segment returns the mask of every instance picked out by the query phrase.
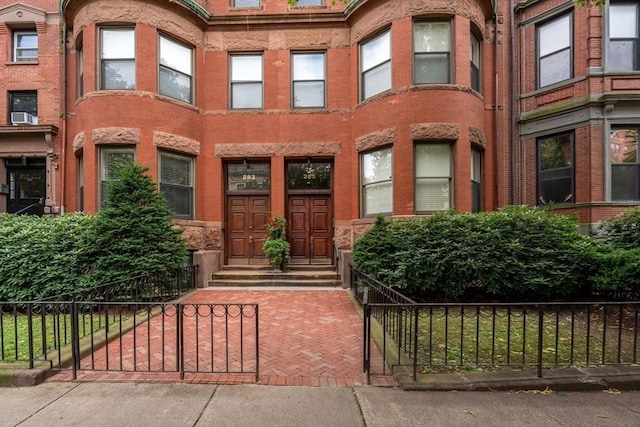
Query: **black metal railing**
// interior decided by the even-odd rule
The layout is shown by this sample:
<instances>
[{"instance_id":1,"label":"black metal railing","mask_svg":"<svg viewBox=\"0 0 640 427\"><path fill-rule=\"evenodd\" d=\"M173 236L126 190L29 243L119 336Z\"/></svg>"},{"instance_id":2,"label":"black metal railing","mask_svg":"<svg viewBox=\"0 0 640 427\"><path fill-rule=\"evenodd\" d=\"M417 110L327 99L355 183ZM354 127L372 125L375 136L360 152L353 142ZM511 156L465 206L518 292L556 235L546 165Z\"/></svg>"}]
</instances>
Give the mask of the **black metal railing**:
<instances>
[{"instance_id":1,"label":"black metal railing","mask_svg":"<svg viewBox=\"0 0 640 427\"><path fill-rule=\"evenodd\" d=\"M611 302L482 303L417 303L378 281L352 269L352 289L359 295L364 311L365 341L369 340L374 320L381 330L380 347L386 365L410 368L415 381L418 372L441 372L482 369L514 369L535 368L541 378L545 368L631 364L639 363L638 349L640 306L639 301ZM364 368L370 375L370 348L365 343Z\"/></svg>"},{"instance_id":2,"label":"black metal railing","mask_svg":"<svg viewBox=\"0 0 640 427\"><path fill-rule=\"evenodd\" d=\"M258 304L185 303L174 300L196 287L197 267L192 265L172 271L137 277L57 296L43 301L29 302L0 302L0 363L27 363L29 368L40 366L55 370L72 370L72 377L76 379L78 370L132 372L179 372L182 379L188 373L254 374L257 382L259 377Z\"/></svg>"}]
</instances>

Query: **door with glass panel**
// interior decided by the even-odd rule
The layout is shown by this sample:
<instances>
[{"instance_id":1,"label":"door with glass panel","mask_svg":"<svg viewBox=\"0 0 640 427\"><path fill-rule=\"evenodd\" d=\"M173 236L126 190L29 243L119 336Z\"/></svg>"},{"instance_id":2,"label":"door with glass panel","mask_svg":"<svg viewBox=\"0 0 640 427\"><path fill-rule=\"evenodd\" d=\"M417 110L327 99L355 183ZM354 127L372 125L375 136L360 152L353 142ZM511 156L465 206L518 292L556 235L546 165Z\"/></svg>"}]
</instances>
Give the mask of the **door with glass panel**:
<instances>
[{"instance_id":1,"label":"door with glass panel","mask_svg":"<svg viewBox=\"0 0 640 427\"><path fill-rule=\"evenodd\" d=\"M291 247L290 254L292 263L305 264L332 264L333 252L333 214L331 184L331 164L327 162L312 162L309 158L308 162L289 162L287 168L288 214L288 238Z\"/></svg>"},{"instance_id":2,"label":"door with glass panel","mask_svg":"<svg viewBox=\"0 0 640 427\"><path fill-rule=\"evenodd\" d=\"M228 264L267 264L267 260L262 250L262 246L267 236L265 225L269 221L270 203L269 193L270 187L270 168L268 163L245 162L237 164L232 163L226 164L226 256Z\"/></svg>"}]
</instances>

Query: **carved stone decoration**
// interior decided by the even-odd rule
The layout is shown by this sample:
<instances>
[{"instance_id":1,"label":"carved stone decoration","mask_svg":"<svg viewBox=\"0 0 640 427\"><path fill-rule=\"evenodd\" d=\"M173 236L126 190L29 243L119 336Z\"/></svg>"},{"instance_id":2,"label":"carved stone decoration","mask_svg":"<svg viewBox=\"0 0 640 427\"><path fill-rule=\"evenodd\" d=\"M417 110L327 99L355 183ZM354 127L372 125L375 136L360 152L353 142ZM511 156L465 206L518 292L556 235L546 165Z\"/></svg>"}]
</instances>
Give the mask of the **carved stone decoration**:
<instances>
[{"instance_id":1,"label":"carved stone decoration","mask_svg":"<svg viewBox=\"0 0 640 427\"><path fill-rule=\"evenodd\" d=\"M397 140L397 128L389 128L378 131L356 138L356 150L360 152L395 143Z\"/></svg>"},{"instance_id":2,"label":"carved stone decoration","mask_svg":"<svg viewBox=\"0 0 640 427\"><path fill-rule=\"evenodd\" d=\"M106 144L125 144L129 145L134 144L138 144L140 141L141 130L137 128L109 127L110 128L97 128L92 131L92 140L95 145Z\"/></svg>"},{"instance_id":3,"label":"carved stone decoration","mask_svg":"<svg viewBox=\"0 0 640 427\"><path fill-rule=\"evenodd\" d=\"M484 148L486 147L486 139L484 133L479 129L475 127L470 126L468 130L469 135L468 133L469 140L470 142L478 145Z\"/></svg>"},{"instance_id":4,"label":"carved stone decoration","mask_svg":"<svg viewBox=\"0 0 640 427\"><path fill-rule=\"evenodd\" d=\"M335 156L341 154L341 142L301 142L299 143L278 143L248 144L244 143L238 144L216 144L215 153L215 157L259 157L282 156Z\"/></svg>"},{"instance_id":5,"label":"carved stone decoration","mask_svg":"<svg viewBox=\"0 0 640 427\"><path fill-rule=\"evenodd\" d=\"M78 134L74 137L73 144L73 149L74 153L76 153L81 150L83 149L85 141L85 133L83 132Z\"/></svg>"},{"instance_id":6,"label":"carved stone decoration","mask_svg":"<svg viewBox=\"0 0 640 427\"><path fill-rule=\"evenodd\" d=\"M154 131L153 138L153 144L161 148L165 148L184 153L195 155L200 155L200 142L195 140L164 132Z\"/></svg>"},{"instance_id":7,"label":"carved stone decoration","mask_svg":"<svg viewBox=\"0 0 640 427\"><path fill-rule=\"evenodd\" d=\"M460 136L460 125L456 123L422 123L420 124L415 124L411 125L410 132L411 139L423 141L434 140L438 141L447 140L456 141Z\"/></svg>"}]
</instances>

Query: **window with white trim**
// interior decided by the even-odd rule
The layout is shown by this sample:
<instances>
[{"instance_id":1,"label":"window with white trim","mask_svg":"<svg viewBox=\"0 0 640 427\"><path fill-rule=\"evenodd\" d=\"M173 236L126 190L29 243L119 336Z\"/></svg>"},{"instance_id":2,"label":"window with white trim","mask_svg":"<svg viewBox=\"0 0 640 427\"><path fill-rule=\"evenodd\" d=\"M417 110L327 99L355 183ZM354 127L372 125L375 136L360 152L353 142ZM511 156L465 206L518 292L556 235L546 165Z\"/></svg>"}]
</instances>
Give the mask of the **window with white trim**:
<instances>
[{"instance_id":1,"label":"window with white trim","mask_svg":"<svg viewBox=\"0 0 640 427\"><path fill-rule=\"evenodd\" d=\"M362 210L364 216L369 216L381 213L387 213L389 214L393 212L393 192L392 169L393 158L391 147L367 153L361 155Z\"/></svg>"},{"instance_id":2,"label":"window with white trim","mask_svg":"<svg viewBox=\"0 0 640 427\"><path fill-rule=\"evenodd\" d=\"M100 208L104 208L108 195L108 182L117 180L118 165L128 162L132 162L135 161L135 149L132 147L102 147L100 150L100 185L99 192Z\"/></svg>"},{"instance_id":3,"label":"window with white trim","mask_svg":"<svg viewBox=\"0 0 640 427\"><path fill-rule=\"evenodd\" d=\"M448 210L452 207L452 154L451 145L447 143L420 143L415 145L415 208L417 213L423 213Z\"/></svg>"},{"instance_id":4,"label":"window with white trim","mask_svg":"<svg viewBox=\"0 0 640 427\"><path fill-rule=\"evenodd\" d=\"M414 23L413 45L414 49L414 80L415 84L445 84L451 82L451 23L448 21L427 21Z\"/></svg>"},{"instance_id":5,"label":"window with white trim","mask_svg":"<svg viewBox=\"0 0 640 427\"><path fill-rule=\"evenodd\" d=\"M34 62L38 60L38 39L37 32L32 30L30 31L25 31L17 30L13 32L13 58L14 62Z\"/></svg>"},{"instance_id":6,"label":"window with white trim","mask_svg":"<svg viewBox=\"0 0 640 427\"><path fill-rule=\"evenodd\" d=\"M84 93L84 82L83 78L84 74L84 64L83 47L81 43L77 49L77 87L78 93L77 97L80 98Z\"/></svg>"},{"instance_id":7,"label":"window with white trim","mask_svg":"<svg viewBox=\"0 0 640 427\"><path fill-rule=\"evenodd\" d=\"M320 6L324 5L323 0L297 0L296 5L296 7L315 6Z\"/></svg>"},{"instance_id":8,"label":"window with white trim","mask_svg":"<svg viewBox=\"0 0 640 427\"><path fill-rule=\"evenodd\" d=\"M77 174L78 196L78 211L84 211L84 162L82 152L77 158Z\"/></svg>"},{"instance_id":9,"label":"window with white trim","mask_svg":"<svg viewBox=\"0 0 640 427\"><path fill-rule=\"evenodd\" d=\"M186 219L193 219L194 215L194 157L164 152L160 152L159 157L159 186L161 194L165 197L169 209L172 211L175 218Z\"/></svg>"},{"instance_id":10,"label":"window with white trim","mask_svg":"<svg viewBox=\"0 0 640 427\"><path fill-rule=\"evenodd\" d=\"M471 88L476 91L480 93L480 73L481 43L479 38L472 32L470 39L470 76Z\"/></svg>"},{"instance_id":11,"label":"window with white trim","mask_svg":"<svg viewBox=\"0 0 640 427\"><path fill-rule=\"evenodd\" d=\"M263 58L261 54L234 54L230 56L230 74L231 96L230 105L231 109L256 109L263 108Z\"/></svg>"},{"instance_id":12,"label":"window with white trim","mask_svg":"<svg viewBox=\"0 0 640 427\"><path fill-rule=\"evenodd\" d=\"M294 108L321 108L325 107L325 54L321 52L313 53L296 53L292 53L292 103Z\"/></svg>"},{"instance_id":13,"label":"window with white trim","mask_svg":"<svg viewBox=\"0 0 640 427\"><path fill-rule=\"evenodd\" d=\"M482 152L476 148L472 148L471 153L471 176L472 212L478 212L482 211Z\"/></svg>"},{"instance_id":14,"label":"window with white trim","mask_svg":"<svg viewBox=\"0 0 640 427\"><path fill-rule=\"evenodd\" d=\"M609 142L610 150L611 184L611 201L636 201L640 200L640 160L638 156L639 140L640 127L630 126L616 127L611 129Z\"/></svg>"},{"instance_id":15,"label":"window with white trim","mask_svg":"<svg viewBox=\"0 0 640 427\"><path fill-rule=\"evenodd\" d=\"M232 2L231 6L240 8L241 7L260 7L260 0L232 0Z\"/></svg>"},{"instance_id":16,"label":"window with white trim","mask_svg":"<svg viewBox=\"0 0 640 427\"><path fill-rule=\"evenodd\" d=\"M572 41L573 37L572 30L572 14L570 13L553 19L537 26L536 30L537 38L537 60L538 78L537 82L539 88L547 86L568 79L572 78Z\"/></svg>"},{"instance_id":17,"label":"window with white trim","mask_svg":"<svg viewBox=\"0 0 640 427\"><path fill-rule=\"evenodd\" d=\"M609 36L608 53L606 67L607 71L636 71L640 69L638 60L640 45L639 23L640 15L640 6L638 2L628 1L610 1L608 12L609 20Z\"/></svg>"},{"instance_id":18,"label":"window with white trim","mask_svg":"<svg viewBox=\"0 0 640 427\"><path fill-rule=\"evenodd\" d=\"M100 33L101 37L100 66L100 90L113 90L124 89L131 90L135 89L136 85L135 46L135 30L132 28L102 28Z\"/></svg>"},{"instance_id":19,"label":"window with white trim","mask_svg":"<svg viewBox=\"0 0 640 427\"><path fill-rule=\"evenodd\" d=\"M193 81L193 49L164 35L160 35L159 62L159 93L188 103L192 103Z\"/></svg>"},{"instance_id":20,"label":"window with white trim","mask_svg":"<svg viewBox=\"0 0 640 427\"><path fill-rule=\"evenodd\" d=\"M390 31L386 31L372 39L365 42L360 45L361 82L361 100L364 100L375 95L391 89L392 84L391 77L391 35Z\"/></svg>"}]
</instances>

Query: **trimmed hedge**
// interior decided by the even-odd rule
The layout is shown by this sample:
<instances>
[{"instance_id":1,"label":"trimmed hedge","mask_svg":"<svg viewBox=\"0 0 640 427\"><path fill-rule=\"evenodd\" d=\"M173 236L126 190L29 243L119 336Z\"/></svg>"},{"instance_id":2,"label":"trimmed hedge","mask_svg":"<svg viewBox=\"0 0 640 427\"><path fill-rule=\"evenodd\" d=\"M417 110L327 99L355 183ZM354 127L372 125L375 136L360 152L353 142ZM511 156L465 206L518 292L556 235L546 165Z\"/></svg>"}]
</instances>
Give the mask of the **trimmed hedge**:
<instances>
[{"instance_id":1,"label":"trimmed hedge","mask_svg":"<svg viewBox=\"0 0 640 427\"><path fill-rule=\"evenodd\" d=\"M71 291L83 286L91 285L83 275L83 266L81 260L86 243L87 236L96 217L82 214L70 214L59 217L17 216L6 214L0 214L0 301L27 301Z\"/></svg>"},{"instance_id":2,"label":"trimmed hedge","mask_svg":"<svg viewBox=\"0 0 640 427\"><path fill-rule=\"evenodd\" d=\"M555 215L534 208L511 206L498 211L474 214L449 212L436 214L430 217L405 220L390 220L379 217L372 228L355 243L354 250L354 263L356 268L381 280L401 288L403 292L413 296L460 298L473 289L481 288L485 292L503 299L526 298L572 298L582 293L593 268L596 245L592 238L580 234L575 216Z\"/></svg>"}]
</instances>

